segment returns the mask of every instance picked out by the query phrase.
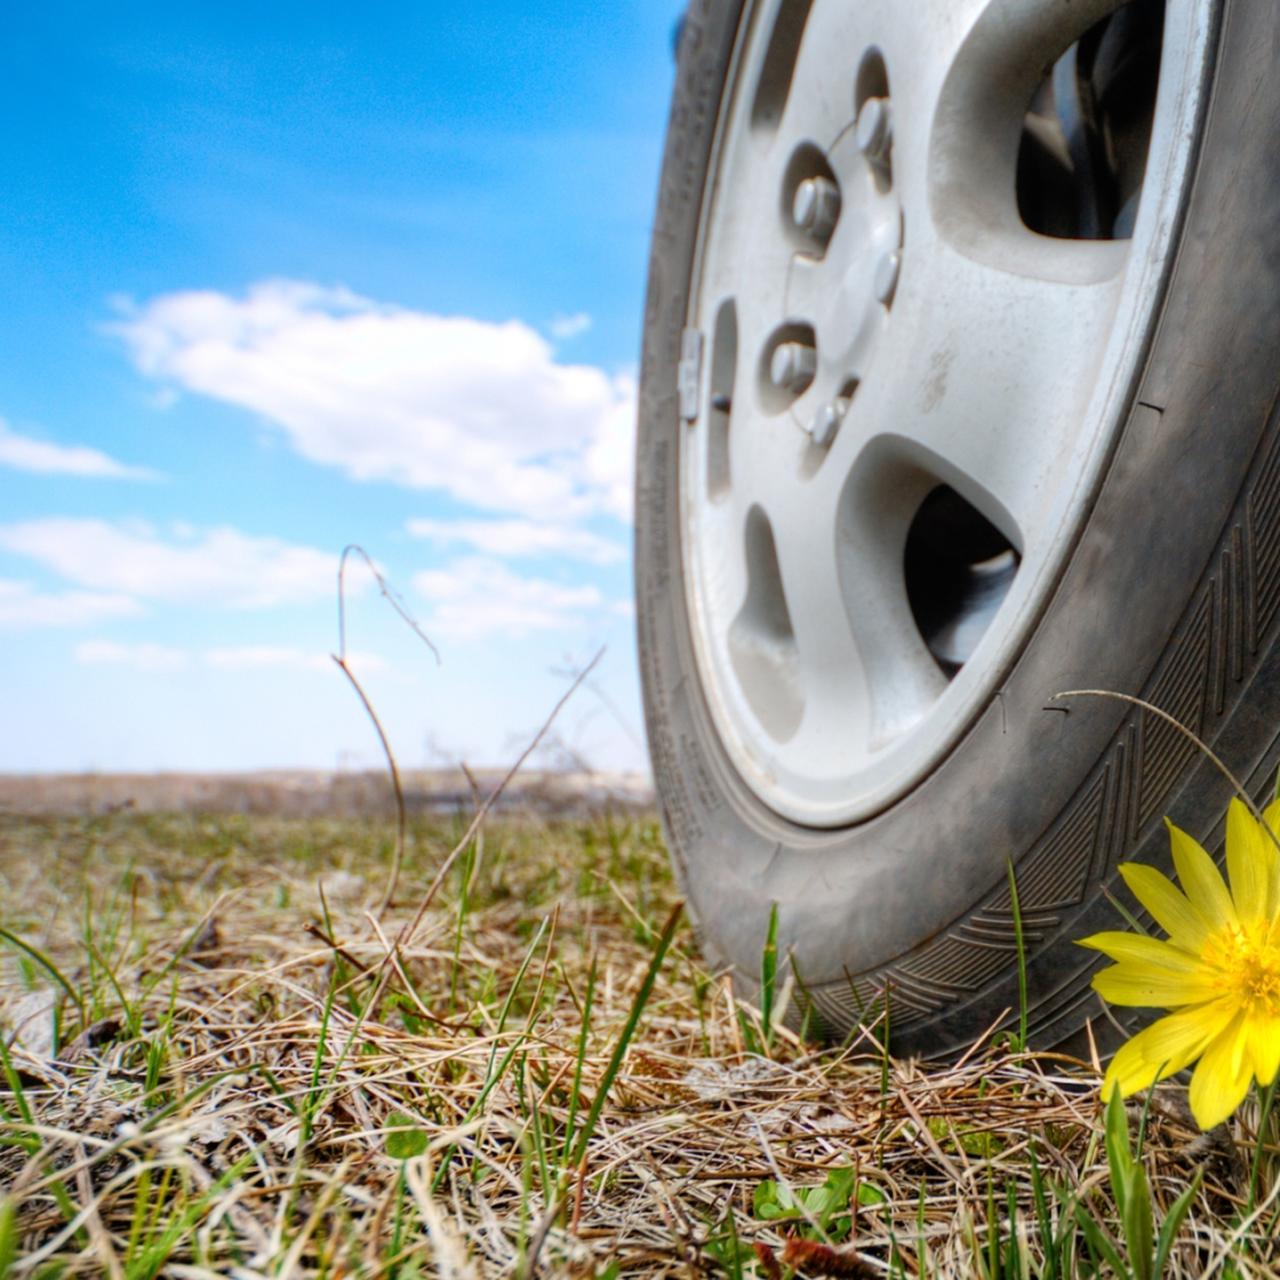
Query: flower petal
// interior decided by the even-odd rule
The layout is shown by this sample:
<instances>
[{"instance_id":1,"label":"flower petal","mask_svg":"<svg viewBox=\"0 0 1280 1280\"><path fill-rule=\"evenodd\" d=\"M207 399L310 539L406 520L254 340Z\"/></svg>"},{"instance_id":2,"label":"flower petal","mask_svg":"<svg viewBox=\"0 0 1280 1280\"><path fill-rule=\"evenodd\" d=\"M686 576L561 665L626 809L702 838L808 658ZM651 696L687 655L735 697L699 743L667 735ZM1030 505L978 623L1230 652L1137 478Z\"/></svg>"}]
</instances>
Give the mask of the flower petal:
<instances>
[{"instance_id":1,"label":"flower petal","mask_svg":"<svg viewBox=\"0 0 1280 1280\"><path fill-rule=\"evenodd\" d=\"M1276 850L1271 840L1239 798L1233 796L1228 811L1226 829L1226 858L1232 896L1241 922L1253 922L1262 918L1268 909L1271 885L1275 879Z\"/></svg>"},{"instance_id":2,"label":"flower petal","mask_svg":"<svg viewBox=\"0 0 1280 1280\"><path fill-rule=\"evenodd\" d=\"M1264 1016L1249 1018L1247 1030L1250 1044L1250 1053L1256 1078L1261 1085L1266 1086L1274 1080L1280 1067L1280 1016Z\"/></svg>"},{"instance_id":3,"label":"flower petal","mask_svg":"<svg viewBox=\"0 0 1280 1280\"><path fill-rule=\"evenodd\" d=\"M1217 1001L1210 1004L1183 1010L1160 1019L1121 1046L1109 1066L1103 1087L1104 1098L1109 1096L1112 1087L1118 1085L1126 1097L1180 1071L1201 1054L1206 1046L1223 1028L1233 1015L1233 1008L1225 1002Z\"/></svg>"},{"instance_id":4,"label":"flower petal","mask_svg":"<svg viewBox=\"0 0 1280 1280\"><path fill-rule=\"evenodd\" d=\"M1207 1003L1220 994L1218 986L1210 976L1190 976L1177 974L1154 966L1133 964L1117 964L1094 975L1091 986L1111 1004L1130 1006L1178 1008L1182 1006Z\"/></svg>"},{"instance_id":5,"label":"flower petal","mask_svg":"<svg viewBox=\"0 0 1280 1280\"><path fill-rule=\"evenodd\" d=\"M1193 1075L1189 1091L1189 1102L1194 1116L1202 1130L1208 1130L1223 1122L1236 1110L1247 1094L1253 1072L1253 1064L1248 1054L1237 1055L1237 1046L1242 1034L1243 1015L1238 1014L1218 1036L1207 1046Z\"/></svg>"},{"instance_id":6,"label":"flower petal","mask_svg":"<svg viewBox=\"0 0 1280 1280\"><path fill-rule=\"evenodd\" d=\"M1104 931L1079 940L1078 945L1101 951L1117 962L1156 967L1177 975L1211 977L1211 971L1199 957L1173 945L1168 941L1122 931Z\"/></svg>"},{"instance_id":7,"label":"flower petal","mask_svg":"<svg viewBox=\"0 0 1280 1280\"><path fill-rule=\"evenodd\" d=\"M1166 819L1171 841L1171 850L1179 881L1188 898L1214 929L1239 923L1236 912L1226 885L1212 859L1194 839Z\"/></svg>"},{"instance_id":8,"label":"flower petal","mask_svg":"<svg viewBox=\"0 0 1280 1280\"><path fill-rule=\"evenodd\" d=\"M1274 876L1270 886L1267 913L1268 917L1274 919L1280 911L1280 846L1277 842L1280 837L1280 796L1263 809L1263 819L1267 831L1264 833L1276 854L1273 864Z\"/></svg>"},{"instance_id":9,"label":"flower petal","mask_svg":"<svg viewBox=\"0 0 1280 1280\"><path fill-rule=\"evenodd\" d=\"M1170 943L1197 954L1211 931L1205 918L1168 877L1155 868L1144 864L1126 863L1118 866L1128 888L1152 917L1169 935Z\"/></svg>"}]
</instances>

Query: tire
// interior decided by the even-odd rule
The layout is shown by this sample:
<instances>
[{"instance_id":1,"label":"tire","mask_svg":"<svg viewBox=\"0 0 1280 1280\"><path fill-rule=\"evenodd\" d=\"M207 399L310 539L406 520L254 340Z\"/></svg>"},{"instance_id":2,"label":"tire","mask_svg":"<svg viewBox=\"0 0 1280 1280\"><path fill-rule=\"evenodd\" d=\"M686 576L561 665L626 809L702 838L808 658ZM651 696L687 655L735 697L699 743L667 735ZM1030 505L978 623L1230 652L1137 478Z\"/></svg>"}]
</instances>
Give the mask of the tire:
<instances>
[{"instance_id":1,"label":"tire","mask_svg":"<svg viewBox=\"0 0 1280 1280\"><path fill-rule=\"evenodd\" d=\"M779 4L744 0L694 0L684 24L653 240L640 386L636 522L638 638L651 761L671 855L705 952L750 997L772 909L797 982L789 1016L806 1007L813 1028L842 1037L889 988L896 1051L950 1053L1018 1009L1018 983L1009 866L1016 877L1026 952L1031 1042L1044 1047L1067 1043L1100 1008L1088 985L1097 959L1073 941L1118 920L1106 892L1124 896L1114 869L1124 859L1168 866L1164 815L1219 850L1230 787L1199 751L1155 714L1102 697L1052 701L1060 691L1101 688L1147 699L1204 738L1256 796L1267 790L1280 760L1280 249L1276 211L1280 187L1280 8L1257 0L1167 6L1165 67L1171 23L1199 33L1201 55L1179 91L1187 149L1163 189L1144 188L1137 219L1159 206L1165 241L1146 274L1132 323L1106 350L1118 353L1108 416L1062 480L1072 491L1015 618L1003 604L968 661L979 671L946 725L927 707L900 740L926 742L887 783L869 763L840 796L828 770L814 786L778 782L791 768L782 657L754 703L772 730L733 710L734 679L754 698L740 653L717 667L716 648L744 617L750 645L787 644L795 598L813 593L777 571L786 554L750 531L703 546L702 460L727 446L696 443L712 421L717 346L704 287L723 193L732 183L734 113L750 94L734 77ZM904 575L927 484L857 491L893 531L887 545ZM908 315L913 230L949 217L945 167L925 148L928 204L906 208L897 307ZM734 331L734 382L721 403L761 394L760 334ZM736 615L718 615L710 592L722 557L742 555L748 600ZM978 479L962 497L1011 548L1020 578L1032 560ZM918 363L892 366L897 406L939 373L927 341L918 343ZM775 446L748 408L728 446L734 462ZM924 626L905 586L884 612L918 650ZM911 84L912 72L885 53L890 86ZM823 683L814 674L801 716L822 704ZM939 466L930 482L963 490L962 477ZM1014 86L1024 96L1061 45ZM1030 13L1035 3L996 0L981 8ZM987 137L1020 146L997 122L980 121ZM1081 243L1036 236L1028 252ZM702 332L703 360L693 361L688 329ZM786 338L804 316L780 312ZM1076 5L1105 19L1115 4ZM826 769L820 749L794 755ZM1029 37L1020 59L1046 52ZM801 3L781 6L803 28ZM740 263L745 290L758 262ZM841 0L813 0L813 15ZM881 573L857 563L839 573ZM940 107L925 132L943 127Z\"/></svg>"}]
</instances>

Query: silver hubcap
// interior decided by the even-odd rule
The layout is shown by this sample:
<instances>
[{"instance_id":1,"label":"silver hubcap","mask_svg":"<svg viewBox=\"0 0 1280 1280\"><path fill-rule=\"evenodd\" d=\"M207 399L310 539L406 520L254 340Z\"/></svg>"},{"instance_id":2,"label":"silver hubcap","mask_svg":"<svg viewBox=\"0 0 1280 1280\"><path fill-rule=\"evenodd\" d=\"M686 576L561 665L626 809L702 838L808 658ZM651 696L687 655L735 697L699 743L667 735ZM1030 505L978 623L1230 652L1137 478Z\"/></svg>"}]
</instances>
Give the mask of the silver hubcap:
<instances>
[{"instance_id":1,"label":"silver hubcap","mask_svg":"<svg viewBox=\"0 0 1280 1280\"><path fill-rule=\"evenodd\" d=\"M681 429L681 519L689 603L700 676L717 729L737 770L768 807L799 823L830 827L867 817L922 779L991 696L1061 569L1124 411L1143 352L1187 181L1209 43L1205 4L1173 0L1166 7L1142 194L1110 239L1057 238L1031 231L1019 209L1019 150L1044 70L1119 6L1112 0L866 0L761 0L745 18L718 133L699 243L689 324L704 335L704 366L694 419Z\"/></svg>"}]
</instances>

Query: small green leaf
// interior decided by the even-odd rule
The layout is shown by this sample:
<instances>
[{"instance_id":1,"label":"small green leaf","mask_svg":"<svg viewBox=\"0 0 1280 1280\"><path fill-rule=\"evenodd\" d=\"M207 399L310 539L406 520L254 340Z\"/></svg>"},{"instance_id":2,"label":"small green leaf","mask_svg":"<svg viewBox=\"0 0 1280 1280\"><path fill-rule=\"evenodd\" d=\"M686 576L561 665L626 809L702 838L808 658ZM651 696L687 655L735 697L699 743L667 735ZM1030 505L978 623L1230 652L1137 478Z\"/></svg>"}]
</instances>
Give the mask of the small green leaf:
<instances>
[{"instance_id":1,"label":"small green leaf","mask_svg":"<svg viewBox=\"0 0 1280 1280\"><path fill-rule=\"evenodd\" d=\"M931 1135L941 1143L948 1144L959 1153L988 1160L1001 1152L1005 1145L991 1132L964 1125L955 1125L946 1116L934 1116L926 1119L926 1126Z\"/></svg>"},{"instance_id":2,"label":"small green leaf","mask_svg":"<svg viewBox=\"0 0 1280 1280\"><path fill-rule=\"evenodd\" d=\"M860 1206L867 1207L888 1203L888 1196L882 1189L871 1183L864 1181L857 1185L857 1201Z\"/></svg>"},{"instance_id":3,"label":"small green leaf","mask_svg":"<svg viewBox=\"0 0 1280 1280\"><path fill-rule=\"evenodd\" d=\"M427 1150L429 1143L428 1135L416 1125L414 1117L401 1112L392 1112L388 1118L386 1136L386 1150L389 1157L396 1160L406 1160L422 1156Z\"/></svg>"},{"instance_id":4,"label":"small green leaf","mask_svg":"<svg viewBox=\"0 0 1280 1280\"><path fill-rule=\"evenodd\" d=\"M798 1216L796 1204L787 1189L774 1181L766 1181L756 1187L753 1197L753 1214L759 1221L770 1221L785 1217Z\"/></svg>"},{"instance_id":5,"label":"small green leaf","mask_svg":"<svg viewBox=\"0 0 1280 1280\"><path fill-rule=\"evenodd\" d=\"M772 1180L757 1185L753 1195L753 1216L760 1221L787 1221L816 1224L830 1238L835 1239L847 1234L853 1225L850 1204L855 1195L860 1206L880 1205L887 1202L886 1194L874 1184L858 1181L855 1169L851 1167L833 1169L819 1186L788 1188Z\"/></svg>"}]
</instances>

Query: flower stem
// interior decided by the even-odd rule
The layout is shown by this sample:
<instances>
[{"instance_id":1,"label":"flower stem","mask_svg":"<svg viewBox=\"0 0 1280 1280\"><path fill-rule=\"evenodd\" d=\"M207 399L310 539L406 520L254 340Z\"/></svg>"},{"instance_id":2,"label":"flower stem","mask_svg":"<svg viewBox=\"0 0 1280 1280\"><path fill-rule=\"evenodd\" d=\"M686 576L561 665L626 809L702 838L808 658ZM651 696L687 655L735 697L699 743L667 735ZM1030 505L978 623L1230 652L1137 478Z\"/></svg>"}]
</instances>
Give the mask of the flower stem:
<instances>
[{"instance_id":1,"label":"flower stem","mask_svg":"<svg viewBox=\"0 0 1280 1280\"><path fill-rule=\"evenodd\" d=\"M1260 1111L1250 1177L1247 1213L1251 1215L1255 1208L1257 1191L1267 1131L1275 1094L1277 1081L1273 1079L1267 1086L1257 1086L1260 1100Z\"/></svg>"}]
</instances>

